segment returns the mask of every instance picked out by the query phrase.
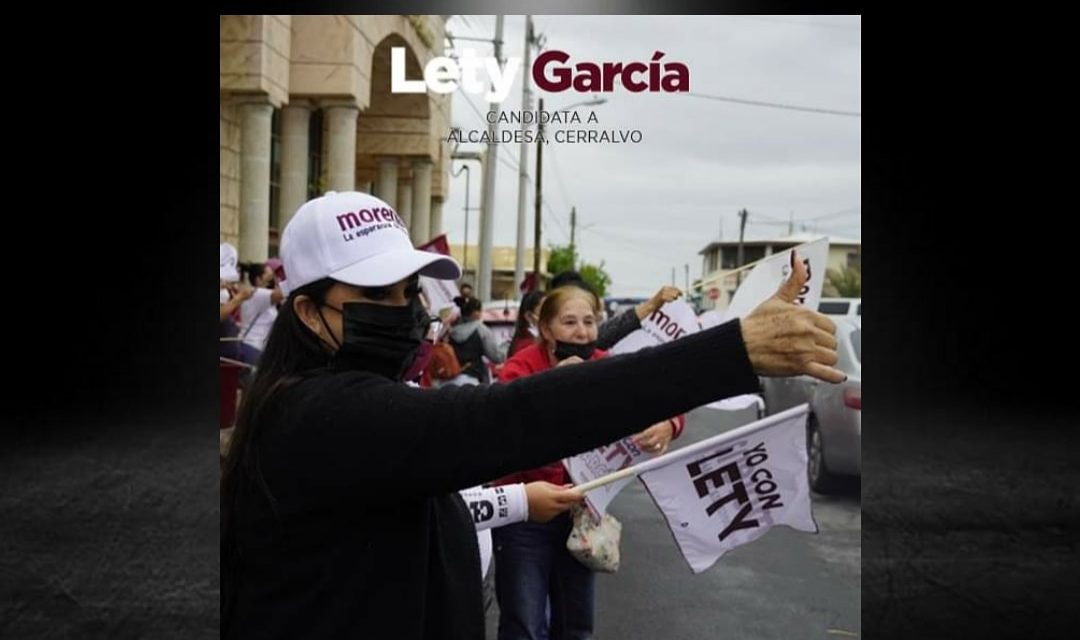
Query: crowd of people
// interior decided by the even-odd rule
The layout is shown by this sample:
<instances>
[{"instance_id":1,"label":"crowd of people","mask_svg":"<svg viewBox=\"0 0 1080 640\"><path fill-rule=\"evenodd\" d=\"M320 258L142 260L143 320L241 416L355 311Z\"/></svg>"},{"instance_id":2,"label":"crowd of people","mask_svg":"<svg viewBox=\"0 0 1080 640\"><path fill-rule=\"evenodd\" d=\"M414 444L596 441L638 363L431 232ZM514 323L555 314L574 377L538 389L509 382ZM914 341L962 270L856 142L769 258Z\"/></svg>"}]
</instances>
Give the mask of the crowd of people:
<instances>
[{"instance_id":1,"label":"crowd of people","mask_svg":"<svg viewBox=\"0 0 1080 640\"><path fill-rule=\"evenodd\" d=\"M827 318L792 303L806 276L804 267L749 316L636 354L607 357L607 349L641 326L641 321L682 292L667 285L635 309L605 320L598 295L574 272L556 275L545 292L533 291L522 298L512 339L501 345L481 319L482 305L463 284L454 314L433 316L419 287L419 276L458 280L461 269L451 257L414 250L403 225L374 225L367 234L341 234L336 219L350 211L393 209L372 196L354 192L330 193L303 204L282 234L281 262L238 265L234 248L221 244L221 358L248 367L236 428L222 466L222 638L484 638L482 581L492 554L501 639L592 638L595 575L567 552L571 508L582 500L559 460L630 435L645 452L663 453L684 428L684 412L720 398L757 391L759 375L809 375L837 383L835 329ZM477 508L482 504L499 504L498 512Z\"/></svg>"}]
</instances>

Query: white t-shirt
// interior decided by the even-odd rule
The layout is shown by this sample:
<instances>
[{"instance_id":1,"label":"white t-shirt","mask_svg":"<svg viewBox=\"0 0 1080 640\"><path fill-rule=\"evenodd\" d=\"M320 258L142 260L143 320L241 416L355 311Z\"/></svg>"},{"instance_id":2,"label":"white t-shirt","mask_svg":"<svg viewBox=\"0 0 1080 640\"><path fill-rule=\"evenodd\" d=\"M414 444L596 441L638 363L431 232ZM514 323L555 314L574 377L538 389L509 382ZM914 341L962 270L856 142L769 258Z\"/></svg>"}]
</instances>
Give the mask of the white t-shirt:
<instances>
[{"instance_id":1,"label":"white t-shirt","mask_svg":"<svg viewBox=\"0 0 1080 640\"><path fill-rule=\"evenodd\" d=\"M274 290L263 288L259 288L254 290L254 295L241 304L241 320L240 335L245 343L259 350L263 349L271 328L277 316L277 310L270 300Z\"/></svg>"}]
</instances>

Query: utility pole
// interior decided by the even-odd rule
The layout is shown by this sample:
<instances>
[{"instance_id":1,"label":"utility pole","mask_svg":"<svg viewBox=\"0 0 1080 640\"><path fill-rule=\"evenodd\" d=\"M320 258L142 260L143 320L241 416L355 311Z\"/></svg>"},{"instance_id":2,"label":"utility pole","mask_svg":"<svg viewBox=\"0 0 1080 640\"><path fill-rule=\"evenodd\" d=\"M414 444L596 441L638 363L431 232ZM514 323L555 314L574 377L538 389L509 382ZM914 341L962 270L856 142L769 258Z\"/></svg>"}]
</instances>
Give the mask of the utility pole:
<instances>
[{"instance_id":1,"label":"utility pole","mask_svg":"<svg viewBox=\"0 0 1080 640\"><path fill-rule=\"evenodd\" d=\"M570 233L570 240L571 254L574 255L575 241L576 215L576 207L572 206L570 218L570 224L571 228Z\"/></svg>"},{"instance_id":2,"label":"utility pole","mask_svg":"<svg viewBox=\"0 0 1080 640\"><path fill-rule=\"evenodd\" d=\"M794 231L794 213L792 210L789 215L788 236L793 235Z\"/></svg>"},{"instance_id":3,"label":"utility pole","mask_svg":"<svg viewBox=\"0 0 1080 640\"><path fill-rule=\"evenodd\" d=\"M528 126L524 118L521 126L522 132L522 140L519 153L519 183L514 281L513 294L515 300L521 300L521 291L520 287L524 279L524 261L526 229L526 200L528 159L526 137ZM530 104L531 56L531 48L533 40L533 32L531 16L525 15L525 30L523 91L521 111L528 112Z\"/></svg>"},{"instance_id":4,"label":"utility pole","mask_svg":"<svg viewBox=\"0 0 1080 640\"><path fill-rule=\"evenodd\" d=\"M468 268L467 264L468 248L468 235L469 227L468 223L469 217L469 194L470 170L469 166L463 164L459 169L457 173L453 174L455 177L464 171L466 176L465 201L464 211L465 215L463 250L462 271L464 276Z\"/></svg>"},{"instance_id":5,"label":"utility pole","mask_svg":"<svg viewBox=\"0 0 1080 640\"><path fill-rule=\"evenodd\" d=\"M744 234L748 212L744 208L739 212L740 222L740 227L739 242L737 252L737 262L736 267L738 268L744 266ZM743 271L740 270L737 275L737 287L741 282Z\"/></svg>"},{"instance_id":6,"label":"utility pole","mask_svg":"<svg viewBox=\"0 0 1080 640\"><path fill-rule=\"evenodd\" d=\"M685 286L684 295L689 296L690 294L690 288L689 267L689 263L684 264L685 278Z\"/></svg>"},{"instance_id":7,"label":"utility pole","mask_svg":"<svg viewBox=\"0 0 1080 640\"><path fill-rule=\"evenodd\" d=\"M535 186L534 203L535 212L534 219L534 251L533 270L537 291L541 288L540 272L541 248L541 233L542 173L542 151L544 144L540 139L543 135L544 128L543 119L539 120L538 131ZM543 113L544 105L542 96L538 102L539 113Z\"/></svg>"},{"instance_id":8,"label":"utility pole","mask_svg":"<svg viewBox=\"0 0 1080 640\"><path fill-rule=\"evenodd\" d=\"M672 286L676 286L676 267L672 266L672 273L671 282Z\"/></svg>"},{"instance_id":9,"label":"utility pole","mask_svg":"<svg viewBox=\"0 0 1080 640\"><path fill-rule=\"evenodd\" d=\"M465 170L466 178L465 205L465 229L463 249L462 270L464 278L468 270L468 252L469 212L477 208L469 207L469 201L470 187L469 183L471 173L467 164L462 164L458 171L452 174L455 178ZM469 161L476 161L480 163L482 172L486 161L482 153L478 152L472 152L456 151L451 156L452 160L456 160L464 162ZM475 282L476 273L474 271L473 276L473 281Z\"/></svg>"},{"instance_id":10,"label":"utility pole","mask_svg":"<svg viewBox=\"0 0 1080 640\"><path fill-rule=\"evenodd\" d=\"M476 288L477 297L482 301L491 300L492 253L495 187L498 145L497 140L499 102L492 102L489 109L488 124L489 140L483 168L483 195L480 225L479 252L479 261ZM502 52L502 42L504 15L496 15L496 31L494 41L494 57L501 66L504 62Z\"/></svg>"}]
</instances>

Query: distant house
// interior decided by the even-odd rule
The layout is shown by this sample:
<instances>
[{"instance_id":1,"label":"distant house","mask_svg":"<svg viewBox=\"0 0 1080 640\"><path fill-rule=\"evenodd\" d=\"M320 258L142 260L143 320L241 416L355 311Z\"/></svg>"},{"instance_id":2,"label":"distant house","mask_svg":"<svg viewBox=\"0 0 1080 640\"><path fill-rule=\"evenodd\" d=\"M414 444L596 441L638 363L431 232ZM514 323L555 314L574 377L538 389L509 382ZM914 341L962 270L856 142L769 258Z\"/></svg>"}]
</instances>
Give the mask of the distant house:
<instances>
[{"instance_id":1,"label":"distant house","mask_svg":"<svg viewBox=\"0 0 1080 640\"><path fill-rule=\"evenodd\" d=\"M513 299L515 290L520 283L514 283L515 265L515 248L511 246L493 246L492 251L492 265L491 300ZM451 255L462 265L463 273L462 281L476 286L476 276L479 259L479 245L469 244L466 257L464 247L460 244L450 244ZM546 271L547 262L550 256L550 248L543 248L541 252L541 280L545 282L551 277ZM524 269L526 276L533 270L533 248L526 248L524 254Z\"/></svg>"},{"instance_id":2,"label":"distant house","mask_svg":"<svg viewBox=\"0 0 1080 640\"><path fill-rule=\"evenodd\" d=\"M698 253L703 256L702 271L702 280L714 280L703 288L702 309L725 309L729 304L737 286L737 273L731 272L739 267L756 261L773 254L826 236L822 234L800 233L775 239L761 240L747 240L743 242L743 258L741 264L738 259L739 241L712 242ZM861 267L861 240L829 235L828 268L837 270L852 266Z\"/></svg>"}]
</instances>

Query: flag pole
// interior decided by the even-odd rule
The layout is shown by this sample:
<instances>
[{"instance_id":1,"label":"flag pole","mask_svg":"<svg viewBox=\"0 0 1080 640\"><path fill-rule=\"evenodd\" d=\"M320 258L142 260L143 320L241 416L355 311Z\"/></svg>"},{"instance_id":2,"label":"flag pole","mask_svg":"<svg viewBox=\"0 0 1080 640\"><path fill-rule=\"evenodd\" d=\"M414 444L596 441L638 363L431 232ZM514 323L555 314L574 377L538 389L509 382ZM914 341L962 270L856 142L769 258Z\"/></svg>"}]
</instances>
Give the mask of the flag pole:
<instances>
[{"instance_id":1,"label":"flag pole","mask_svg":"<svg viewBox=\"0 0 1080 640\"><path fill-rule=\"evenodd\" d=\"M767 428L800 414L806 416L809 412L809 404L803 404L717 435L687 446L592 480L573 488L584 493L628 477L634 476L670 464L675 457L682 458L714 446L721 440L733 440Z\"/></svg>"}]
</instances>

